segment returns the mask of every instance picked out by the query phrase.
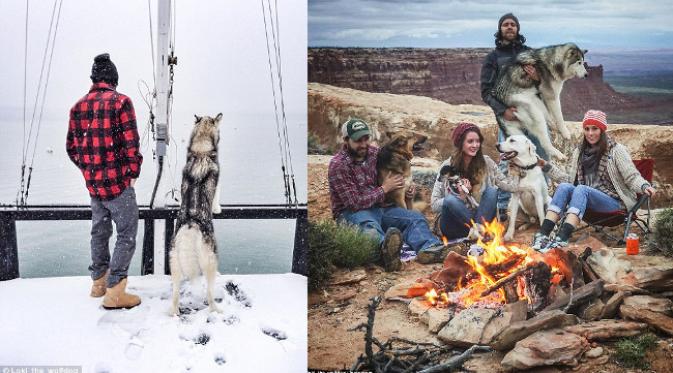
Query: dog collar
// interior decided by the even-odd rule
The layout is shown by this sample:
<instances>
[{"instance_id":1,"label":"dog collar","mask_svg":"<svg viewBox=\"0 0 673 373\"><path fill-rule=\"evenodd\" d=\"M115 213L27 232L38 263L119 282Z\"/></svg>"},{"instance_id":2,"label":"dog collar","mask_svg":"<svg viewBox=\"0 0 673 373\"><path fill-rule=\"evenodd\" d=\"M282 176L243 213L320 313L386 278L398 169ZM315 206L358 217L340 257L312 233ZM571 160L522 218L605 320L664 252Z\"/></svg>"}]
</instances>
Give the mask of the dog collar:
<instances>
[{"instance_id":1,"label":"dog collar","mask_svg":"<svg viewBox=\"0 0 673 373\"><path fill-rule=\"evenodd\" d=\"M514 164L514 166L523 170L530 170L534 168L538 165L536 161L535 163L532 164L527 166L521 166Z\"/></svg>"}]
</instances>

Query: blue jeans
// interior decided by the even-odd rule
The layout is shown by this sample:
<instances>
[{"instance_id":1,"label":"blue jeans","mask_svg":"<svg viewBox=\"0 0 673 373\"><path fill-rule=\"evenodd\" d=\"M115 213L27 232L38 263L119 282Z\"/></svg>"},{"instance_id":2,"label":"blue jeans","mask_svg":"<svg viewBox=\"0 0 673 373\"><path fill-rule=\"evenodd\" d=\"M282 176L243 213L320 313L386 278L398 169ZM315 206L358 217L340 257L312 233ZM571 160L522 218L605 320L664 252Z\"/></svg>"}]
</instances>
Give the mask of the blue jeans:
<instances>
[{"instance_id":1,"label":"blue jeans","mask_svg":"<svg viewBox=\"0 0 673 373\"><path fill-rule=\"evenodd\" d=\"M556 190L547 211L552 211L560 215L564 212L577 215L581 220L587 209L600 213L610 212L623 209L619 201L596 189L583 185L579 185L575 186L569 183L561 183Z\"/></svg>"},{"instance_id":2,"label":"blue jeans","mask_svg":"<svg viewBox=\"0 0 673 373\"><path fill-rule=\"evenodd\" d=\"M110 274L107 281L107 287L112 287L128 276L129 266L136 248L136 240L139 216L134 187L128 187L117 198L107 201L102 201L96 198L91 198L92 223L91 234L91 251L92 263L89 267L92 279L97 279L104 275L109 268ZM111 258L109 248L109 240L113 232L113 221L116 227L117 235L114 251Z\"/></svg>"},{"instance_id":3,"label":"blue jeans","mask_svg":"<svg viewBox=\"0 0 673 373\"><path fill-rule=\"evenodd\" d=\"M348 210L341 213L341 219L357 226L363 231L378 240L379 243L383 242L385 233L389 228L394 227L400 230L404 241L416 252L441 243L437 237L433 235L424 216L417 211L409 210L398 207L392 207L380 208L374 207L368 209L356 211Z\"/></svg>"},{"instance_id":4,"label":"blue jeans","mask_svg":"<svg viewBox=\"0 0 673 373\"><path fill-rule=\"evenodd\" d=\"M497 204L497 208L502 210L507 209L511 197L511 193L503 190L499 190L498 193ZM534 136L526 133L526 137L530 139L536 147L536 152L539 157L549 161L549 156L542 147L538 139ZM508 161L501 160L498 166L499 170L508 176ZM502 142L506 140L505 134L498 128L498 142Z\"/></svg>"},{"instance_id":5,"label":"blue jeans","mask_svg":"<svg viewBox=\"0 0 673 373\"><path fill-rule=\"evenodd\" d=\"M444 198L440 218L440 228L444 236L450 240L458 238L466 237L469 232L470 219L477 223L481 223L482 219L486 221L491 221L495 218L497 198L497 189L493 187L487 187L482 193L478 208L474 211L469 209L464 202L454 195L449 195Z\"/></svg>"}]
</instances>

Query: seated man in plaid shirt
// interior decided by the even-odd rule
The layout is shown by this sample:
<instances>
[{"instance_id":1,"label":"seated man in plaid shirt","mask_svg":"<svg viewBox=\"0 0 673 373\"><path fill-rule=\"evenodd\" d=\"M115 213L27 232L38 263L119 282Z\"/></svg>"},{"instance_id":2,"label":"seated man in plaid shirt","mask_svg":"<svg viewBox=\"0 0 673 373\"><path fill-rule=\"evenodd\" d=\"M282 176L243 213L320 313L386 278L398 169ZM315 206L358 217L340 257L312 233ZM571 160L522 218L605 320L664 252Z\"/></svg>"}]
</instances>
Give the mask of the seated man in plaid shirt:
<instances>
[{"instance_id":1,"label":"seated man in plaid shirt","mask_svg":"<svg viewBox=\"0 0 673 373\"><path fill-rule=\"evenodd\" d=\"M140 304L140 297L125 292L127 272L136 247L136 239L139 215L134 187L135 181L139 176L143 158L139 150L140 145L133 105L129 97L115 91L118 81L117 70L107 53L95 57L91 77L93 84L88 93L71 108L66 144L67 155L82 173L91 198L92 219L91 240L92 263L89 268L93 282L91 297L103 297L103 307L107 309L130 308ZM112 220L117 228L117 240L112 258L110 258L109 241L112 234Z\"/></svg>"},{"instance_id":2,"label":"seated man in plaid shirt","mask_svg":"<svg viewBox=\"0 0 673 373\"><path fill-rule=\"evenodd\" d=\"M447 251L437 237L432 234L424 217L419 212L396 207L382 206L385 194L403 187L404 181L401 175L391 175L379 186L377 182L377 174L376 165L379 148L370 144L370 131L368 125L360 119L349 119L342 127L343 148L331 159L328 173L332 212L334 218L354 224L377 239L380 243L381 254L385 271L401 270L400 251L404 241L417 253L417 261L424 263L441 262ZM406 196L408 206L413 194L413 188Z\"/></svg>"}]
</instances>

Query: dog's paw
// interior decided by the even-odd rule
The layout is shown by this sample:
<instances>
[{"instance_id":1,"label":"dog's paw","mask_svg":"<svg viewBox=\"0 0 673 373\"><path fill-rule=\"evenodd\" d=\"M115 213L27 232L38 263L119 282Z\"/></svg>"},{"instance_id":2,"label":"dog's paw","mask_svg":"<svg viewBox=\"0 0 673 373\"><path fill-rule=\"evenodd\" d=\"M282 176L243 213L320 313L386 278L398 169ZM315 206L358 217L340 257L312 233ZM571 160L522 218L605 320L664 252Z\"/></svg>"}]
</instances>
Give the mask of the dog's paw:
<instances>
[{"instance_id":1,"label":"dog's paw","mask_svg":"<svg viewBox=\"0 0 673 373\"><path fill-rule=\"evenodd\" d=\"M566 127L564 123L561 123L559 126L561 135L565 140L569 140L571 139L571 135L569 131Z\"/></svg>"},{"instance_id":2,"label":"dog's paw","mask_svg":"<svg viewBox=\"0 0 673 373\"><path fill-rule=\"evenodd\" d=\"M508 242L513 240L513 233L507 232L504 236L503 238L505 242Z\"/></svg>"},{"instance_id":3,"label":"dog's paw","mask_svg":"<svg viewBox=\"0 0 673 373\"><path fill-rule=\"evenodd\" d=\"M567 158L563 153L556 149L553 150L552 155L556 158L561 161L563 161L567 160Z\"/></svg>"}]
</instances>

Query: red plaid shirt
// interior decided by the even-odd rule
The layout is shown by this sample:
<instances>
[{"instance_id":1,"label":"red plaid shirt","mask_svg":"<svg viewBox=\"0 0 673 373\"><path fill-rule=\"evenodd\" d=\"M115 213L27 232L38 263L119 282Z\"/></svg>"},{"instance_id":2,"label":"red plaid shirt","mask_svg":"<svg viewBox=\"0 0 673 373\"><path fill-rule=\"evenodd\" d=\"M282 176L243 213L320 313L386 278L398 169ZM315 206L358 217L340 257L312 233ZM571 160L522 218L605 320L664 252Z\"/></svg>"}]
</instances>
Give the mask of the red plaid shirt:
<instances>
[{"instance_id":1,"label":"red plaid shirt","mask_svg":"<svg viewBox=\"0 0 673 373\"><path fill-rule=\"evenodd\" d=\"M382 187L378 186L376 164L379 148L370 145L365 160L361 162L355 162L348 153L345 143L343 149L333 157L329 164L328 174L332 211L334 218L338 218L341 213L345 210L351 210L356 211L370 208L378 203L383 203L385 194Z\"/></svg>"},{"instance_id":2,"label":"red plaid shirt","mask_svg":"<svg viewBox=\"0 0 673 373\"><path fill-rule=\"evenodd\" d=\"M91 196L103 200L110 200L119 196L129 185L131 179L138 178L143 158L139 150L139 137L136 124L135 112L130 98L115 91L114 87L103 82L93 84L88 94L81 98L71 109L66 144L66 150L71 160L81 171L86 182L86 186Z\"/></svg>"}]
</instances>

